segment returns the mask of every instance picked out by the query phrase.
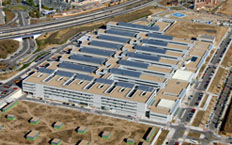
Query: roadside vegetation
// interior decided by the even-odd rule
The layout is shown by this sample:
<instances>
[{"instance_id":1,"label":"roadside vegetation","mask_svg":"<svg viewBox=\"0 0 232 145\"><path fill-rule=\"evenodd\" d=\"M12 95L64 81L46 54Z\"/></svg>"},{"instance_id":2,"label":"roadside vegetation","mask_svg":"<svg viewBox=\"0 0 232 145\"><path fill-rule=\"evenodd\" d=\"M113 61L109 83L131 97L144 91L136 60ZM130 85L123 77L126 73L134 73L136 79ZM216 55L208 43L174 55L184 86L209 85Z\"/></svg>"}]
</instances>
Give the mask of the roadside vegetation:
<instances>
[{"instance_id":1,"label":"roadside vegetation","mask_svg":"<svg viewBox=\"0 0 232 145\"><path fill-rule=\"evenodd\" d=\"M15 6L10 6L9 9L12 10L19 11L23 11L28 10L28 7L21 5L13 5Z\"/></svg>"},{"instance_id":2,"label":"roadside vegetation","mask_svg":"<svg viewBox=\"0 0 232 145\"><path fill-rule=\"evenodd\" d=\"M150 6L143 9L123 15L117 16L103 21L77 26L65 29L55 32L47 34L42 35L35 41L37 41L38 49L37 51L39 51L46 48L50 46L50 45L61 44L65 43L66 41L77 33L84 31L93 30L100 28L105 26L107 22L111 21L122 22L128 22L136 20L140 18L148 16L152 14L152 10L156 9L158 7Z\"/></svg>"},{"instance_id":3,"label":"roadside vegetation","mask_svg":"<svg viewBox=\"0 0 232 145\"><path fill-rule=\"evenodd\" d=\"M4 10L6 16L5 19L5 24L7 24L15 17L15 13L12 12L8 10Z\"/></svg>"},{"instance_id":4,"label":"roadside vegetation","mask_svg":"<svg viewBox=\"0 0 232 145\"><path fill-rule=\"evenodd\" d=\"M14 53L19 47L19 42L15 40L0 40L0 58L4 58L3 59L7 58L8 55Z\"/></svg>"}]
</instances>

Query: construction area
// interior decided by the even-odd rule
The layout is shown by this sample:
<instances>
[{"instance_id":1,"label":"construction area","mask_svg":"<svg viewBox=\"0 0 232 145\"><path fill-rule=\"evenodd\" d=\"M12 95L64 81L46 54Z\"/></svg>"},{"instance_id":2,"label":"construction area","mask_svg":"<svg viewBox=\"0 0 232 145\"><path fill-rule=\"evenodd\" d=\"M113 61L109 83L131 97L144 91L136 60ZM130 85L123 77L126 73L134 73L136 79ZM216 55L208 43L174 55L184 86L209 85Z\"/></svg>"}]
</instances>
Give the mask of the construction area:
<instances>
[{"instance_id":1,"label":"construction area","mask_svg":"<svg viewBox=\"0 0 232 145\"><path fill-rule=\"evenodd\" d=\"M125 138L129 138L134 141L134 144L138 144L142 142L151 143L154 138L160 129L146 125L136 123L104 116L100 116L61 108L46 105L23 101L19 101L17 106L6 112L16 116L15 121L10 121L5 118L6 113L2 113L0 120L0 124L5 126L0 131L0 141L2 145L17 144L28 144L49 145L49 143L62 142L62 145L73 145L82 142L86 141L92 144L97 145L127 145ZM41 119L39 124L31 124L29 120L33 117L37 117ZM81 126L88 128L86 132L82 134L77 133L76 129ZM111 136L107 139L103 139L99 134L104 131L105 132L110 132ZM64 123L63 128L59 129L53 128L54 122L60 122ZM149 138L148 142L146 142L147 138Z\"/></svg>"}]
</instances>

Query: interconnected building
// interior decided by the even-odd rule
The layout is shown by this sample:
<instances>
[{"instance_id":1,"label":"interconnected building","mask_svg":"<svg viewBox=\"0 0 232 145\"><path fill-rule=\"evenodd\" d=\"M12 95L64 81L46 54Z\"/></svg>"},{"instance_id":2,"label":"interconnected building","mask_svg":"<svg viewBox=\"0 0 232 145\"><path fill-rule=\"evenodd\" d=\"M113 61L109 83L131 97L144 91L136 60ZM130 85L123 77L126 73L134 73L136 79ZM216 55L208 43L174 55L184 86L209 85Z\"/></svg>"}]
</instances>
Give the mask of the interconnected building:
<instances>
[{"instance_id":1,"label":"interconnected building","mask_svg":"<svg viewBox=\"0 0 232 145\"><path fill-rule=\"evenodd\" d=\"M90 107L94 109L100 109L113 112L114 113L156 120L170 121L172 118L186 93L189 89L192 81L197 75L201 67L205 61L212 47L211 43L196 40L177 38L165 35L157 25L149 26L120 22L109 22L106 29L100 29L95 33L89 33L80 40L80 44L68 46L61 54L56 54L53 58L46 62L35 72L23 81L23 91L35 97L50 101L54 101L74 105L82 105Z\"/></svg>"}]
</instances>

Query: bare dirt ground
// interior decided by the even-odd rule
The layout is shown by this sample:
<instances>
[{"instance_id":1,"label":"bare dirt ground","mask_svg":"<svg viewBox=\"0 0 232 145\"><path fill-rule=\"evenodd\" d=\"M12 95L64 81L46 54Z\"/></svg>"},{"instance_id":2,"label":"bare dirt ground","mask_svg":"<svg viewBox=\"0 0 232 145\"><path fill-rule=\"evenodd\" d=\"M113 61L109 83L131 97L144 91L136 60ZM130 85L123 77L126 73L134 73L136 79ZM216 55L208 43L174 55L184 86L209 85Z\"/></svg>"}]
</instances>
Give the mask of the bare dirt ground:
<instances>
[{"instance_id":1,"label":"bare dirt ground","mask_svg":"<svg viewBox=\"0 0 232 145\"><path fill-rule=\"evenodd\" d=\"M160 16L165 17L172 18L176 19L192 21L193 20L206 20L211 21L211 24L215 24L219 21L217 20L228 20L228 18L220 16L218 16L207 13L198 12L194 12L182 10L175 11L173 10L174 11L169 11L165 13L164 13ZM174 12L175 14L176 12L185 14L185 16L183 17L179 17L181 18L173 16Z\"/></svg>"},{"instance_id":2,"label":"bare dirt ground","mask_svg":"<svg viewBox=\"0 0 232 145\"><path fill-rule=\"evenodd\" d=\"M227 31L228 29L227 27L211 26L202 24L198 24L194 23L184 22L179 21L172 26L172 27L167 30L166 34L181 38L186 38L197 37L200 33L201 35L203 34L212 36L216 37L215 44L216 46L219 45L220 42Z\"/></svg>"},{"instance_id":3,"label":"bare dirt ground","mask_svg":"<svg viewBox=\"0 0 232 145\"><path fill-rule=\"evenodd\" d=\"M223 123L221 128L221 132L220 133L228 136L232 136L232 104L230 104L230 107L229 107L227 112L226 113Z\"/></svg>"},{"instance_id":4,"label":"bare dirt ground","mask_svg":"<svg viewBox=\"0 0 232 145\"><path fill-rule=\"evenodd\" d=\"M19 101L19 104L14 108L7 113L16 115L17 119L13 121L10 121L5 118L6 113L2 113L0 119L0 123L4 124L5 128L0 131L0 144L13 145L18 144L23 145L27 145L31 144L36 145L48 145L49 140L53 138L58 138L64 141L62 145L74 145L80 140L84 139L90 141L95 145L126 145L123 138L131 138L135 139L137 145L141 141L143 141L143 137L145 133L150 126L145 125L118 119L116 119L104 116L100 116L76 111L57 107L48 106L41 104L33 103L29 102ZM29 141L24 138L24 135L31 129L40 131L40 135L38 139L34 141ZM88 127L88 131L84 135L80 135L75 132L75 129L79 126L84 126ZM111 138L108 140L103 139L98 135L102 131L110 131L112 134ZM27 121L32 117L39 117L42 121L37 125L32 125ZM64 122L64 127L59 130L52 128L52 124L57 121Z\"/></svg>"},{"instance_id":5,"label":"bare dirt ground","mask_svg":"<svg viewBox=\"0 0 232 145\"><path fill-rule=\"evenodd\" d=\"M223 3L219 8L217 11L217 13L219 13L232 16L232 0L227 0L224 2Z\"/></svg>"},{"instance_id":6,"label":"bare dirt ground","mask_svg":"<svg viewBox=\"0 0 232 145\"><path fill-rule=\"evenodd\" d=\"M232 66L232 45L231 45L228 50L223 60L221 65L225 67L229 67Z\"/></svg>"},{"instance_id":7,"label":"bare dirt ground","mask_svg":"<svg viewBox=\"0 0 232 145\"><path fill-rule=\"evenodd\" d=\"M219 67L219 68L216 75L215 75L214 79L211 84L208 91L214 93L214 94L218 94L219 95L221 91L221 89L222 89L224 85L224 81L225 81L227 76L229 72L229 71L221 67Z\"/></svg>"}]
</instances>

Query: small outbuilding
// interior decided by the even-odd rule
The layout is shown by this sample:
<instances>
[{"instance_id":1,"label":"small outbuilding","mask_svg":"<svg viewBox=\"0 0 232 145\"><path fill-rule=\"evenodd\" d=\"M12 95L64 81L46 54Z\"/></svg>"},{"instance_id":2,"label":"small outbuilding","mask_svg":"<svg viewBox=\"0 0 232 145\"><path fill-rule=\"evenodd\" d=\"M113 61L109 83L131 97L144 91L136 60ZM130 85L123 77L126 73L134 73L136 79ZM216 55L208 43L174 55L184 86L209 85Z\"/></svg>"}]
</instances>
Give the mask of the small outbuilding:
<instances>
[{"instance_id":1,"label":"small outbuilding","mask_svg":"<svg viewBox=\"0 0 232 145\"><path fill-rule=\"evenodd\" d=\"M79 126L81 127L77 127L76 131L77 133L82 135L86 133L88 129L88 128L84 126Z\"/></svg>"},{"instance_id":2,"label":"small outbuilding","mask_svg":"<svg viewBox=\"0 0 232 145\"><path fill-rule=\"evenodd\" d=\"M60 139L54 138L53 140L52 138L51 145L61 145L62 144L62 140Z\"/></svg>"},{"instance_id":3,"label":"small outbuilding","mask_svg":"<svg viewBox=\"0 0 232 145\"><path fill-rule=\"evenodd\" d=\"M125 141L126 139L126 143L131 145L135 144L135 140L131 138L126 138Z\"/></svg>"},{"instance_id":4,"label":"small outbuilding","mask_svg":"<svg viewBox=\"0 0 232 145\"><path fill-rule=\"evenodd\" d=\"M18 101L14 102L8 104L4 107L2 108L2 112L6 112L5 113L12 109L13 108L18 104Z\"/></svg>"},{"instance_id":5,"label":"small outbuilding","mask_svg":"<svg viewBox=\"0 0 232 145\"><path fill-rule=\"evenodd\" d=\"M15 120L16 118L16 116L12 114L8 114L7 116L6 114L6 118L9 120Z\"/></svg>"},{"instance_id":6,"label":"small outbuilding","mask_svg":"<svg viewBox=\"0 0 232 145\"><path fill-rule=\"evenodd\" d=\"M31 130L27 133L26 138L27 140L34 141L35 140L39 137L40 133L40 132L35 130Z\"/></svg>"},{"instance_id":7,"label":"small outbuilding","mask_svg":"<svg viewBox=\"0 0 232 145\"><path fill-rule=\"evenodd\" d=\"M112 134L112 133L108 131L105 131L101 133L101 137L104 139L110 139L110 138Z\"/></svg>"},{"instance_id":8,"label":"small outbuilding","mask_svg":"<svg viewBox=\"0 0 232 145\"><path fill-rule=\"evenodd\" d=\"M40 118L36 117L33 117L29 120L30 124L36 125L40 123Z\"/></svg>"},{"instance_id":9,"label":"small outbuilding","mask_svg":"<svg viewBox=\"0 0 232 145\"><path fill-rule=\"evenodd\" d=\"M90 142L86 140L83 140L79 141L78 145L90 145Z\"/></svg>"},{"instance_id":10,"label":"small outbuilding","mask_svg":"<svg viewBox=\"0 0 232 145\"><path fill-rule=\"evenodd\" d=\"M148 142L150 142L153 137L154 136L156 132L156 128L148 128L147 132L146 133L145 140Z\"/></svg>"},{"instance_id":11,"label":"small outbuilding","mask_svg":"<svg viewBox=\"0 0 232 145\"><path fill-rule=\"evenodd\" d=\"M53 123L53 128L58 129L59 129L63 128L64 124L63 122L58 122L60 121Z\"/></svg>"}]
</instances>

